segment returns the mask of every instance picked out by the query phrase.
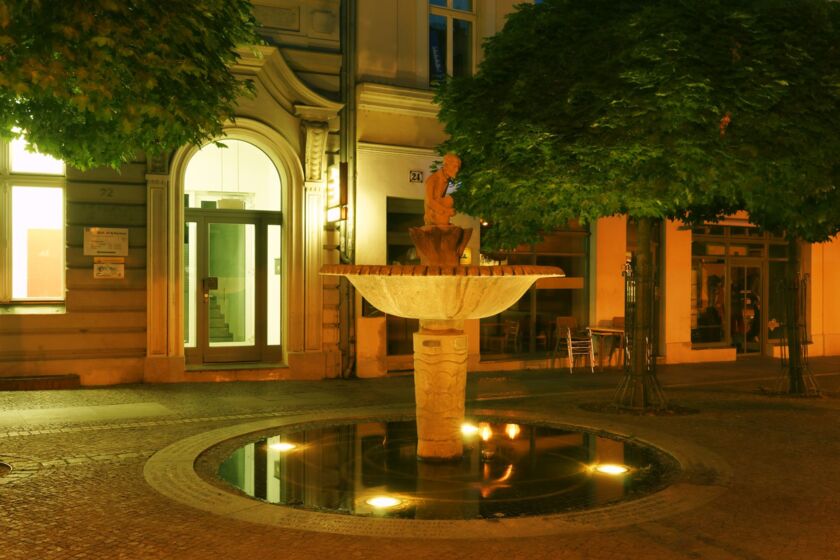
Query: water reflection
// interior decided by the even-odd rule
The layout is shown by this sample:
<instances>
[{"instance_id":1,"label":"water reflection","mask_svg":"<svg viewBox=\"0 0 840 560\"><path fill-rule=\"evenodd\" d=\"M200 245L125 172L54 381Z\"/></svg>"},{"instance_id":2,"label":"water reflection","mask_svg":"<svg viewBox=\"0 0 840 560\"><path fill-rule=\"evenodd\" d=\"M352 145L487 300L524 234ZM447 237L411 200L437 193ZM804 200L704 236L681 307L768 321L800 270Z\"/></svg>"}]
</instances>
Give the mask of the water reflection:
<instances>
[{"instance_id":1,"label":"water reflection","mask_svg":"<svg viewBox=\"0 0 840 560\"><path fill-rule=\"evenodd\" d=\"M655 450L592 434L521 424L481 421L476 431L465 435L465 450L461 462L439 464L416 461L416 427L414 421L390 421L311 428L264 438L240 448L220 466L220 477L250 496L273 503L354 514L425 519L463 519L545 514L591 507L658 490L665 486L673 465ZM602 475L590 466L606 463L629 466L629 472L616 476ZM397 504L391 504L376 498L393 498Z\"/></svg>"}]
</instances>

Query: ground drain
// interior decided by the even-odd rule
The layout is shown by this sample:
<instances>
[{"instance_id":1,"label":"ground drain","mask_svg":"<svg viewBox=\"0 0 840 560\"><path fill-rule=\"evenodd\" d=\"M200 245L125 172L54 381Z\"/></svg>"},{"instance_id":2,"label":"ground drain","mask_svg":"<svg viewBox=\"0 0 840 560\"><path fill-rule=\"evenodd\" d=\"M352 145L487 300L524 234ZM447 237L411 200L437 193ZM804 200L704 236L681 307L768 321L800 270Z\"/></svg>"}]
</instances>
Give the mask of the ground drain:
<instances>
[{"instance_id":1,"label":"ground drain","mask_svg":"<svg viewBox=\"0 0 840 560\"><path fill-rule=\"evenodd\" d=\"M12 472L13 468L10 464L0 461L0 477L4 477Z\"/></svg>"}]
</instances>

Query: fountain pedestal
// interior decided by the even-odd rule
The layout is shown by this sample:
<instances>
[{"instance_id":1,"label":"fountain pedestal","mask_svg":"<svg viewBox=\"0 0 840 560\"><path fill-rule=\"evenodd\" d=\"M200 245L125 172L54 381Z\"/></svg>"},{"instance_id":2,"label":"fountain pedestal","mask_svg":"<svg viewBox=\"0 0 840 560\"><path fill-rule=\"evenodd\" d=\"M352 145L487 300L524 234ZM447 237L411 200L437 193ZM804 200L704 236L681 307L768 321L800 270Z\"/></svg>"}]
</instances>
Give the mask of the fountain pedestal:
<instances>
[{"instance_id":1,"label":"fountain pedestal","mask_svg":"<svg viewBox=\"0 0 840 560\"><path fill-rule=\"evenodd\" d=\"M464 417L467 362L467 340L463 330L463 321L495 315L512 306L539 278L564 276L563 271L556 267L530 266L327 265L322 268L322 274L345 276L375 308L392 315L420 319L420 331L414 335L415 380L418 432L418 457L425 461L444 461L461 458L461 426Z\"/></svg>"},{"instance_id":2,"label":"fountain pedestal","mask_svg":"<svg viewBox=\"0 0 840 560\"><path fill-rule=\"evenodd\" d=\"M461 429L464 419L467 364L467 339L463 329L463 321L421 320L419 331L413 335L414 349L414 376L418 445L417 454L420 459L442 461L460 458L463 451Z\"/></svg>"}]
</instances>

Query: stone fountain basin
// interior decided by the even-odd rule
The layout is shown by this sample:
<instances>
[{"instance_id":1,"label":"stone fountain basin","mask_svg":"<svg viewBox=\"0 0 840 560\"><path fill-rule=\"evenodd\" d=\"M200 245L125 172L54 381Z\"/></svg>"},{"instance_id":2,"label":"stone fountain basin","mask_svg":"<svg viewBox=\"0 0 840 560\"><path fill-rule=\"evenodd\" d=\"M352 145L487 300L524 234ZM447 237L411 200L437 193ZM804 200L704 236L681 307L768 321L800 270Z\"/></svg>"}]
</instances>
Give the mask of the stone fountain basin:
<instances>
[{"instance_id":1,"label":"stone fountain basin","mask_svg":"<svg viewBox=\"0 0 840 560\"><path fill-rule=\"evenodd\" d=\"M320 274L345 276L353 285L374 307L390 315L425 320L451 320L478 319L498 314L518 301L536 280L541 278L566 276L563 271L556 267L523 265L519 266L470 266L442 267L419 265L324 265Z\"/></svg>"}]
</instances>

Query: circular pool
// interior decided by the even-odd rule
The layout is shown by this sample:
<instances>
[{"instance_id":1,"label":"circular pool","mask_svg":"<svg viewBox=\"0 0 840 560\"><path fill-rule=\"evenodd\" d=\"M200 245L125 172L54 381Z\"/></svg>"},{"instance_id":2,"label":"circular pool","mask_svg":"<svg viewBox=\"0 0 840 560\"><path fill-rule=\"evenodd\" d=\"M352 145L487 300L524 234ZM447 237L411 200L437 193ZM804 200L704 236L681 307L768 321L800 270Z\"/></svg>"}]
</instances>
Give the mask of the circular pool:
<instances>
[{"instance_id":1,"label":"circular pool","mask_svg":"<svg viewBox=\"0 0 840 560\"><path fill-rule=\"evenodd\" d=\"M522 422L509 418L473 418L463 426L464 452L460 460L448 462L418 462L416 428L414 420L394 419L292 427L259 437L237 448L219 467L218 476L244 495L278 505L341 514L417 519L496 519L504 517L539 516L602 506L651 494L666 487L680 472L675 459L651 446L629 442L616 436Z\"/></svg>"},{"instance_id":2,"label":"circular pool","mask_svg":"<svg viewBox=\"0 0 840 560\"><path fill-rule=\"evenodd\" d=\"M402 405L381 405L268 417L197 433L168 445L153 455L144 466L144 478L151 487L173 501L213 515L220 523L247 522L289 529L349 535L397 538L460 539L516 538L607 530L656 520L698 508L721 495L729 485L733 474L728 464L712 451L661 430L619 417L484 409L472 411L474 430L467 428L465 451L461 461L445 464L417 463L411 443L413 410ZM242 490L218 477L222 471L238 472ZM597 467L612 465L629 468L623 473L598 472ZM288 506L269 503L269 498L286 496ZM486 422L492 434L485 441L480 422ZM320 432L324 437L317 446L307 446ZM248 455L266 458L249 463ZM244 457L233 459L240 448Z\"/></svg>"}]
</instances>

